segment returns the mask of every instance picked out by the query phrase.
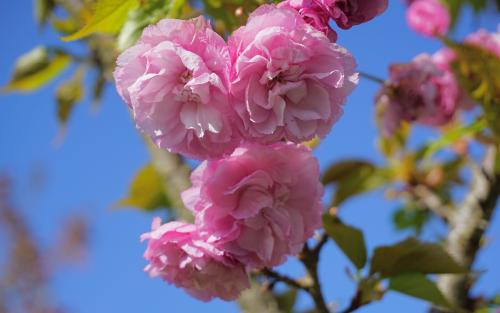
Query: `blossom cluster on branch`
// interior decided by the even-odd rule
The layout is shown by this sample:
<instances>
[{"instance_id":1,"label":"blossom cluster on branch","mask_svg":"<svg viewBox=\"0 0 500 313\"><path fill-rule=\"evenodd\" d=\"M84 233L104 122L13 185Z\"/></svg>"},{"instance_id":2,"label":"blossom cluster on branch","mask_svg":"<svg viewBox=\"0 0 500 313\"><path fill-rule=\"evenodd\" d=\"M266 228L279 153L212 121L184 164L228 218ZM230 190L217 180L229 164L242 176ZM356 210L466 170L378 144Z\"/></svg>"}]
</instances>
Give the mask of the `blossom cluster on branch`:
<instances>
[{"instance_id":1,"label":"blossom cluster on branch","mask_svg":"<svg viewBox=\"0 0 500 313\"><path fill-rule=\"evenodd\" d=\"M323 187L320 182L318 162L302 142L327 135L335 121L341 116L343 103L358 83L355 60L346 49L335 43L329 30L328 19L333 18L341 28L347 28L371 19L385 10L388 1L331 1L287 1L278 5L262 5L251 14L247 23L231 34L227 42L214 31L204 17L187 20L165 19L145 29L137 44L119 55L114 75L118 92L131 109L137 127L146 134L161 148L203 161L191 175L192 187L182 193L183 204L196 216L194 224L177 221L162 225L159 219L154 219L152 231L141 236L149 243L144 257L150 262L145 271L185 290L205 302L216 297L226 300L235 300L243 290L250 287L248 272L282 264L290 256L298 254L305 243L321 225Z\"/></svg>"},{"instance_id":2,"label":"blossom cluster on branch","mask_svg":"<svg viewBox=\"0 0 500 313\"><path fill-rule=\"evenodd\" d=\"M446 47L441 49L432 55L422 54L415 57L411 62L404 64L392 64L389 69L389 77L377 94L376 99L377 108L383 135L390 136L400 127L403 122L416 123L434 127L446 125L454 119L459 111L471 109L475 103L468 96L466 91L462 89L453 71L453 63L457 58L454 51ZM464 43L472 45L500 57L500 32L490 33L482 28L476 32L466 37ZM427 0L418 0L411 3L408 12L410 27L412 24L412 6L419 2L423 2ZM432 20L422 16L427 26L432 24ZM439 10L429 10L434 14L441 14ZM436 20L442 20L438 16Z\"/></svg>"}]
</instances>

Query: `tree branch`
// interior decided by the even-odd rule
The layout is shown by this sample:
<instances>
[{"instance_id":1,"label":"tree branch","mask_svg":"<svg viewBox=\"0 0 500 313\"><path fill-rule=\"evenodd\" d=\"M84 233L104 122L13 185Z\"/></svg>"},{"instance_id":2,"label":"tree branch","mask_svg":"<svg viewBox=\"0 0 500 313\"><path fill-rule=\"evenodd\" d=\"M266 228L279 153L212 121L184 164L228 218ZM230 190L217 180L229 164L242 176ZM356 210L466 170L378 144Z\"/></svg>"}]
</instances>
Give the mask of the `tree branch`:
<instances>
[{"instance_id":1,"label":"tree branch","mask_svg":"<svg viewBox=\"0 0 500 313\"><path fill-rule=\"evenodd\" d=\"M193 214L185 208L180 195L181 192L189 188L190 184L189 178L190 170L179 155L167 152L158 148L152 143L150 139L145 138L146 144L151 157L151 161L153 165L162 178L164 190L168 198L172 203L172 208L178 218L189 222L193 222Z\"/></svg>"},{"instance_id":2,"label":"tree branch","mask_svg":"<svg viewBox=\"0 0 500 313\"><path fill-rule=\"evenodd\" d=\"M383 85L385 84L385 80L381 78L375 76L367 73L365 72L360 71L359 73L360 77L367 79L378 84Z\"/></svg>"},{"instance_id":3,"label":"tree branch","mask_svg":"<svg viewBox=\"0 0 500 313\"><path fill-rule=\"evenodd\" d=\"M292 288L303 290L307 292L309 292L309 290L310 286L302 281L294 279L288 276L274 271L266 268L262 270L257 273L273 279L279 282L282 282L286 284Z\"/></svg>"},{"instance_id":4,"label":"tree branch","mask_svg":"<svg viewBox=\"0 0 500 313\"><path fill-rule=\"evenodd\" d=\"M319 256L321 249L310 250L307 243L299 256L299 260L302 262L306 269L308 275L311 281L311 285L308 289L308 292L311 296L315 302L316 308L319 313L331 313L327 306L322 293L320 282L318 274L318 268ZM322 245L317 244L321 247Z\"/></svg>"},{"instance_id":5,"label":"tree branch","mask_svg":"<svg viewBox=\"0 0 500 313\"><path fill-rule=\"evenodd\" d=\"M358 290L357 291L355 295L352 299L350 304L349 307L339 313L350 313L355 311L359 309L364 305L362 301L362 291Z\"/></svg>"},{"instance_id":6,"label":"tree branch","mask_svg":"<svg viewBox=\"0 0 500 313\"><path fill-rule=\"evenodd\" d=\"M328 236L325 231L323 234L321 234L317 244L313 247L311 251L319 257L319 254L324 245L328 242Z\"/></svg>"},{"instance_id":7,"label":"tree branch","mask_svg":"<svg viewBox=\"0 0 500 313\"><path fill-rule=\"evenodd\" d=\"M472 171L473 175L470 189L460 206L454 212L450 217L449 222L450 230L445 243L446 250L458 261L469 269L472 269L477 253L481 247L480 242L489 224L499 196L500 196L500 175L496 173L495 166L497 155L496 149L490 147L487 152L481 167L474 166ZM469 293L472 283L470 274L468 275L442 275L438 282L439 286L449 301L454 305L467 311L473 311L473 302ZM446 312L434 308L431 312Z\"/></svg>"},{"instance_id":8,"label":"tree branch","mask_svg":"<svg viewBox=\"0 0 500 313\"><path fill-rule=\"evenodd\" d=\"M453 213L452 209L442 201L440 197L425 185L418 185L411 189L413 194L419 202L430 210L435 214L442 218L443 220L448 221L451 213Z\"/></svg>"}]
</instances>

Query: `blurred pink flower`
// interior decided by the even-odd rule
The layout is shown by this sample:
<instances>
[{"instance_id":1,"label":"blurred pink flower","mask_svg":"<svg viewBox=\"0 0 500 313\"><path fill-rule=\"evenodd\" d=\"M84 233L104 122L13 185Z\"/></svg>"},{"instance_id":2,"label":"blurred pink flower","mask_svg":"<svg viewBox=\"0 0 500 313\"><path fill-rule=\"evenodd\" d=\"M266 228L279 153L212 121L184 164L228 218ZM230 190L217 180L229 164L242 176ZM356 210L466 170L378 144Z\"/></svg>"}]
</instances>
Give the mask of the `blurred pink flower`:
<instances>
[{"instance_id":1,"label":"blurred pink flower","mask_svg":"<svg viewBox=\"0 0 500 313\"><path fill-rule=\"evenodd\" d=\"M460 109L471 109L474 105L473 101L469 97L464 90L460 87L458 82L455 77L455 75L450 65L455 58L455 54L451 49L447 48L442 48L432 55L432 59L434 63L444 74L438 79L443 85L457 86L458 90L458 97L448 101L456 101L456 107Z\"/></svg>"},{"instance_id":2,"label":"blurred pink flower","mask_svg":"<svg viewBox=\"0 0 500 313\"><path fill-rule=\"evenodd\" d=\"M445 35L448 31L450 26L451 20L449 13L445 5L438 0L416 0L411 2L406 12L406 17L408 25L416 32L425 36L432 37Z\"/></svg>"},{"instance_id":3,"label":"blurred pink flower","mask_svg":"<svg viewBox=\"0 0 500 313\"><path fill-rule=\"evenodd\" d=\"M500 59L500 25L499 23L497 33L491 33L484 29L481 29L474 33L468 36L465 40L465 42L478 46L494 54Z\"/></svg>"},{"instance_id":4,"label":"blurred pink flower","mask_svg":"<svg viewBox=\"0 0 500 313\"><path fill-rule=\"evenodd\" d=\"M475 46L480 47L494 54L500 58L500 24L499 24L497 33L488 32L487 30L481 29L476 32L469 35L465 38L464 42ZM456 58L454 51L449 48L443 48L434 54L433 58L436 64L442 69L451 71L450 65Z\"/></svg>"},{"instance_id":5,"label":"blurred pink flower","mask_svg":"<svg viewBox=\"0 0 500 313\"><path fill-rule=\"evenodd\" d=\"M348 29L355 25L361 24L368 21L381 14L386 10L388 4L388 0L287 0L280 3L277 7L287 7L295 9L303 17L306 22L324 33L335 43L337 35L330 27L329 24L330 19L334 20L340 28Z\"/></svg>"},{"instance_id":6,"label":"blurred pink flower","mask_svg":"<svg viewBox=\"0 0 500 313\"><path fill-rule=\"evenodd\" d=\"M214 32L207 21L202 17L189 20L164 19L157 24L146 28L137 44L124 52L119 56L114 74L118 92L132 110L137 127L152 138L155 143L160 147L198 159L218 157L233 150L239 142L238 133L232 130L232 112L228 103L228 88L229 57L226 42Z\"/></svg>"},{"instance_id":7,"label":"blurred pink flower","mask_svg":"<svg viewBox=\"0 0 500 313\"><path fill-rule=\"evenodd\" d=\"M268 143L285 139L295 142L300 142L312 139L317 135L323 137L329 132L333 123L342 115L342 105L358 82L358 75L355 71L355 61L348 51L337 44L331 43L325 35L306 24L297 12L291 9L279 8L272 5L263 5L251 14L247 24L234 32L229 39L229 46L232 64L231 77L231 86L232 104L242 123L242 133L247 140Z\"/></svg>"},{"instance_id":8,"label":"blurred pink flower","mask_svg":"<svg viewBox=\"0 0 500 313\"><path fill-rule=\"evenodd\" d=\"M490 52L500 58L500 32L492 33L482 29L466 37L464 41L466 43L474 45ZM443 71L445 79L450 80L456 80L450 64L457 59L454 51L449 48L443 48L434 54L432 58L437 67ZM458 107L466 109L471 109L474 105L474 103L462 88L459 88ZM498 29L500 30L500 24ZM458 85L458 82L454 83Z\"/></svg>"},{"instance_id":9,"label":"blurred pink flower","mask_svg":"<svg viewBox=\"0 0 500 313\"><path fill-rule=\"evenodd\" d=\"M433 59L443 57L437 53L437 57L432 57L426 54L422 54L415 58L411 63L391 65L388 81L378 94L376 102L382 115L382 123L384 135L389 136L399 127L402 121L414 122L430 126L441 126L451 121L463 100L461 91L452 73Z\"/></svg>"},{"instance_id":10,"label":"blurred pink flower","mask_svg":"<svg viewBox=\"0 0 500 313\"><path fill-rule=\"evenodd\" d=\"M299 253L306 241L321 224L322 205L321 200L323 188L319 181L319 166L309 149L300 145L282 142L271 145L246 144L236 149L231 156L216 160L203 162L191 175L193 186L182 193L185 205L195 213L198 229L209 243L226 252L250 269L276 266L283 263L287 256Z\"/></svg>"},{"instance_id":11,"label":"blurred pink flower","mask_svg":"<svg viewBox=\"0 0 500 313\"><path fill-rule=\"evenodd\" d=\"M179 288L183 288L191 295L203 301L208 301L216 297L229 301L237 299L241 292L250 287L249 279L242 264L233 261L226 256L224 252L219 250L212 245L198 238L195 226L181 222L172 222L162 225L160 219L156 218L153 222L152 231L141 236L141 240L148 240L148 246L144 256L149 262L145 269L152 277L160 277L169 283L174 284Z\"/></svg>"}]
</instances>

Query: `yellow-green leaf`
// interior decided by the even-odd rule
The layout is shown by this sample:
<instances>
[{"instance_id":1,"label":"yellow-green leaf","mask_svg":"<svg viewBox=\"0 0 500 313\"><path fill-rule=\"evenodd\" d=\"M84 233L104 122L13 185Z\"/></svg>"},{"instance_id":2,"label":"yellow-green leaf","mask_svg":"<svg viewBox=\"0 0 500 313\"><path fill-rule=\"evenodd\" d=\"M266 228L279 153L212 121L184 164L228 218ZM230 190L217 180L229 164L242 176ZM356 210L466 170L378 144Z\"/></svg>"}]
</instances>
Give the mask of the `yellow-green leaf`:
<instances>
[{"instance_id":1,"label":"yellow-green leaf","mask_svg":"<svg viewBox=\"0 0 500 313\"><path fill-rule=\"evenodd\" d=\"M73 18L69 17L64 19L57 18L53 18L52 21L52 27L60 33L66 35L76 32L78 29L78 24Z\"/></svg>"},{"instance_id":2,"label":"yellow-green leaf","mask_svg":"<svg viewBox=\"0 0 500 313\"><path fill-rule=\"evenodd\" d=\"M449 41L444 42L456 53L456 59L451 64L455 75L461 86L475 102L479 103L482 107L484 112L484 116L489 126L495 135L500 139L500 125L498 121L500 117L500 59L492 52L472 44L459 44Z\"/></svg>"},{"instance_id":3,"label":"yellow-green leaf","mask_svg":"<svg viewBox=\"0 0 500 313\"><path fill-rule=\"evenodd\" d=\"M57 109L57 113L58 119L61 125L65 125L67 122L73 110L75 104L79 102L83 96L84 92L83 85L83 69L78 69L73 78L64 82L57 87L56 91Z\"/></svg>"},{"instance_id":4,"label":"yellow-green leaf","mask_svg":"<svg viewBox=\"0 0 500 313\"><path fill-rule=\"evenodd\" d=\"M403 294L427 301L437 306L448 308L450 308L450 305L434 282L430 280L423 274L403 274L391 278L389 282L389 289Z\"/></svg>"},{"instance_id":5,"label":"yellow-green leaf","mask_svg":"<svg viewBox=\"0 0 500 313\"><path fill-rule=\"evenodd\" d=\"M39 25L44 25L47 21L52 13L53 9L54 11L55 4L54 0L35 0L34 7L34 14L37 21Z\"/></svg>"},{"instance_id":6,"label":"yellow-green leaf","mask_svg":"<svg viewBox=\"0 0 500 313\"><path fill-rule=\"evenodd\" d=\"M170 2L162 0L150 0L139 7L130 11L126 21L123 25L117 38L117 46L120 51L124 50L136 43L136 42L142 33L144 28L159 21L162 18L166 17L174 2Z\"/></svg>"},{"instance_id":7,"label":"yellow-green leaf","mask_svg":"<svg viewBox=\"0 0 500 313\"><path fill-rule=\"evenodd\" d=\"M359 269L363 268L367 260L365 240L362 232L358 229L344 224L336 217L328 215L323 215L323 224L326 232L334 241L354 265Z\"/></svg>"},{"instance_id":8,"label":"yellow-green leaf","mask_svg":"<svg viewBox=\"0 0 500 313\"><path fill-rule=\"evenodd\" d=\"M116 203L115 207L132 207L148 211L152 211L161 208L168 208L172 206L164 191L162 181L160 176L152 164L148 164L140 170L134 178L129 188L127 196L123 199Z\"/></svg>"},{"instance_id":9,"label":"yellow-green leaf","mask_svg":"<svg viewBox=\"0 0 500 313\"><path fill-rule=\"evenodd\" d=\"M71 57L61 51L57 51L51 56L45 47L38 47L21 56L16 63L11 81L4 87L4 91L32 91L41 87L52 80L68 66L71 60Z\"/></svg>"},{"instance_id":10,"label":"yellow-green leaf","mask_svg":"<svg viewBox=\"0 0 500 313\"><path fill-rule=\"evenodd\" d=\"M137 7L139 4L139 0L97 0L95 4L92 16L83 28L70 36L62 37L63 40L70 41L83 38L94 33L108 33L113 34L119 31L127 18L129 11Z\"/></svg>"},{"instance_id":11,"label":"yellow-green leaf","mask_svg":"<svg viewBox=\"0 0 500 313\"><path fill-rule=\"evenodd\" d=\"M179 18L181 15L183 7L185 6L186 0L172 0L170 4L168 16L170 18Z\"/></svg>"},{"instance_id":12,"label":"yellow-green leaf","mask_svg":"<svg viewBox=\"0 0 500 313\"><path fill-rule=\"evenodd\" d=\"M478 119L478 120L468 125L459 125L450 130L446 132L439 138L429 143L420 153L422 153L424 159L428 159L434 155L435 153L444 148L451 145L460 139L466 136L474 135L484 130L488 126L486 120L482 119Z\"/></svg>"}]
</instances>

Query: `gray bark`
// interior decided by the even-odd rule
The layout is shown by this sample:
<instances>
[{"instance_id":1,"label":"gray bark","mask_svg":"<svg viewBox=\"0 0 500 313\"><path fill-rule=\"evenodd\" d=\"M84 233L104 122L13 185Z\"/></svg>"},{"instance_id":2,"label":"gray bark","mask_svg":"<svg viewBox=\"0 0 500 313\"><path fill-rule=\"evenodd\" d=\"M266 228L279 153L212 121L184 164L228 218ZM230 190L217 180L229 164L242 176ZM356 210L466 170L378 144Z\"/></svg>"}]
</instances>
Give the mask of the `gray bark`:
<instances>
[{"instance_id":1,"label":"gray bark","mask_svg":"<svg viewBox=\"0 0 500 313\"><path fill-rule=\"evenodd\" d=\"M445 242L445 246L448 252L459 262L471 271L477 254L481 247L481 241L488 227L500 193L500 175L497 174L495 167L497 160L497 154L496 149L490 148L487 152L484 160L481 166L473 168L471 186L463 201L453 213L449 216L449 232ZM442 275L438 281L438 285L448 300L456 307L469 312L473 310L473 302L470 294L470 290L473 284L473 278L470 273L466 275ZM431 312L446 312L434 308Z\"/></svg>"}]
</instances>

